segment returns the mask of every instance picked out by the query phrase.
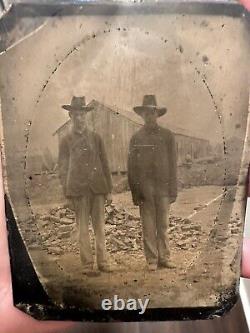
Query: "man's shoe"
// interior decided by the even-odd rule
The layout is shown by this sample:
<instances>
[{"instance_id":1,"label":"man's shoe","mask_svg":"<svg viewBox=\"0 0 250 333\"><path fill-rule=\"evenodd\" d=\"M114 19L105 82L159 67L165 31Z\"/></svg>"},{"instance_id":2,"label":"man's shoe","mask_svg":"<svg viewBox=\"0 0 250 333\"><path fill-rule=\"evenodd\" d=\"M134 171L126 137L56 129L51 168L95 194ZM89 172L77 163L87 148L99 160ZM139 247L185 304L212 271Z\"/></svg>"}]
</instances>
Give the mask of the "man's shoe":
<instances>
[{"instance_id":1,"label":"man's shoe","mask_svg":"<svg viewBox=\"0 0 250 333\"><path fill-rule=\"evenodd\" d=\"M83 270L83 274L89 277L96 277L101 275L100 271L96 270L92 267L84 267Z\"/></svg>"},{"instance_id":2,"label":"man's shoe","mask_svg":"<svg viewBox=\"0 0 250 333\"><path fill-rule=\"evenodd\" d=\"M100 264L102 265L98 265L99 270L102 272L110 273L114 271L113 270L112 267L108 264Z\"/></svg>"},{"instance_id":3,"label":"man's shoe","mask_svg":"<svg viewBox=\"0 0 250 333\"><path fill-rule=\"evenodd\" d=\"M176 267L176 265L170 261L162 261L158 263L158 267L161 268L175 269Z\"/></svg>"},{"instance_id":4,"label":"man's shoe","mask_svg":"<svg viewBox=\"0 0 250 333\"><path fill-rule=\"evenodd\" d=\"M152 263L148 263L146 267L148 271L156 271L157 269L157 264Z\"/></svg>"}]
</instances>

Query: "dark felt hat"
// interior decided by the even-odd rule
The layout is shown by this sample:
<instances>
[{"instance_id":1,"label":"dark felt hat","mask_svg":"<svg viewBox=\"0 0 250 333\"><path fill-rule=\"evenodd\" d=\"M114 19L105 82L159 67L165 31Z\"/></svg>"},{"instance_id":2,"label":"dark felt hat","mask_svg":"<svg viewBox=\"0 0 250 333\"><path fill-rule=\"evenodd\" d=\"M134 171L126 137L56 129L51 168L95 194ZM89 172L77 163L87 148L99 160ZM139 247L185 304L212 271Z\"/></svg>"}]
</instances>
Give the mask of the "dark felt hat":
<instances>
[{"instance_id":1,"label":"dark felt hat","mask_svg":"<svg viewBox=\"0 0 250 333\"><path fill-rule=\"evenodd\" d=\"M161 107L157 106L156 98L155 95L145 95L143 98L143 102L142 106L137 106L133 108L135 112L139 115L142 115L143 112L148 109L153 110L156 112L157 112L158 117L160 117L164 115L167 111L168 110L164 107Z\"/></svg>"},{"instance_id":2,"label":"dark felt hat","mask_svg":"<svg viewBox=\"0 0 250 333\"><path fill-rule=\"evenodd\" d=\"M93 108L94 107L87 106L85 100L85 96L77 97L73 96L70 105L62 105L62 108L68 111L74 111L78 110L87 112L92 110Z\"/></svg>"}]
</instances>

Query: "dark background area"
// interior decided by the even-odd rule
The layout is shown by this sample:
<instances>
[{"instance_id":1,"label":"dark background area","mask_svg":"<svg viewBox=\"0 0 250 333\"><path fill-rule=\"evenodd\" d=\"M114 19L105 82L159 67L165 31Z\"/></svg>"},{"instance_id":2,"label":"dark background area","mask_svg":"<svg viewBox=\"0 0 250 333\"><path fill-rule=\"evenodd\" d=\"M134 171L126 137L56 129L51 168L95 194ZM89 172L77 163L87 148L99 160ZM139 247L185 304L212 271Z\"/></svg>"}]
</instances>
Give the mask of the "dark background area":
<instances>
[{"instance_id":1,"label":"dark background area","mask_svg":"<svg viewBox=\"0 0 250 333\"><path fill-rule=\"evenodd\" d=\"M160 333L228 333L248 333L249 331L245 319L241 303L239 301L231 312L223 317L212 320L197 321L179 322L155 323L136 323L114 324L114 323L110 325L102 324L98 327L96 324L91 330L90 327L92 326L87 326L88 328L82 324L78 323L71 330L67 330L68 333L77 333L84 332L87 328L88 332L105 332L110 333L117 332L126 333L124 332L149 333L155 332Z\"/></svg>"}]
</instances>

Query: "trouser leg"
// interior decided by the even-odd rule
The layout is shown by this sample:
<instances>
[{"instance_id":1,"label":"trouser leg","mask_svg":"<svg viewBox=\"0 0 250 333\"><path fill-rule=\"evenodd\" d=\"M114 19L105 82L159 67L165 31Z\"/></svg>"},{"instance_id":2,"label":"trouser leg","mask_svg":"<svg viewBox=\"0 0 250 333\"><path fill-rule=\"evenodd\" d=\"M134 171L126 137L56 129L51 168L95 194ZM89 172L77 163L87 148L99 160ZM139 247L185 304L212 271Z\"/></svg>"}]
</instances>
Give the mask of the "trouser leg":
<instances>
[{"instance_id":1,"label":"trouser leg","mask_svg":"<svg viewBox=\"0 0 250 333\"><path fill-rule=\"evenodd\" d=\"M140 213L142 224L143 236L144 250L146 259L149 264L152 264L157 263L158 255L157 247L156 230L156 224L155 205L154 201L153 196L150 198L145 199L143 203L140 206Z\"/></svg>"},{"instance_id":2,"label":"trouser leg","mask_svg":"<svg viewBox=\"0 0 250 333\"><path fill-rule=\"evenodd\" d=\"M75 215L75 224L73 229L71 233L71 237L72 241L77 242L79 241L79 237L80 229L79 222L80 218L78 206L80 204L78 203L79 199L77 198L75 198L71 200L72 206L70 209L72 209L74 211Z\"/></svg>"},{"instance_id":3,"label":"trouser leg","mask_svg":"<svg viewBox=\"0 0 250 333\"><path fill-rule=\"evenodd\" d=\"M75 211L77 224L79 227L79 235L80 255L82 264L87 267L88 266L92 266L93 264L93 258L91 245L89 231L90 206L90 200L89 196L83 196L85 197L80 197L76 199L74 199Z\"/></svg>"},{"instance_id":4,"label":"trouser leg","mask_svg":"<svg viewBox=\"0 0 250 333\"><path fill-rule=\"evenodd\" d=\"M92 204L91 211L92 223L95 235L96 247L96 252L97 264L98 266L106 263L107 261L107 256L105 240L105 214L104 209L105 199L104 195L93 195L92 198Z\"/></svg>"},{"instance_id":5,"label":"trouser leg","mask_svg":"<svg viewBox=\"0 0 250 333\"><path fill-rule=\"evenodd\" d=\"M156 197L156 219L157 237L158 259L159 262L165 262L169 259L170 255L169 247L168 226L169 228L169 211L170 207L169 198L167 197Z\"/></svg>"}]
</instances>

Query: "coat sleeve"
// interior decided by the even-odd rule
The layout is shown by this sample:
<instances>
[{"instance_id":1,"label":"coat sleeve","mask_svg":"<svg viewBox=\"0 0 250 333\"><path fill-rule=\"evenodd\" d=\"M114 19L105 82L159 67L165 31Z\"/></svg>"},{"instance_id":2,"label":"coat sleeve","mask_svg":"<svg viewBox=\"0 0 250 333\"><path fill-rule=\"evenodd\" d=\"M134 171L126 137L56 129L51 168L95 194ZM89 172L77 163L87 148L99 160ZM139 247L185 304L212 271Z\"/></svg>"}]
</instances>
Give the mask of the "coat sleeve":
<instances>
[{"instance_id":1,"label":"coat sleeve","mask_svg":"<svg viewBox=\"0 0 250 333\"><path fill-rule=\"evenodd\" d=\"M102 166L105 177L107 182L109 194L110 193L112 192L112 180L111 173L107 156L104 144L102 139L98 135L99 147L100 159L102 163Z\"/></svg>"},{"instance_id":2,"label":"coat sleeve","mask_svg":"<svg viewBox=\"0 0 250 333\"><path fill-rule=\"evenodd\" d=\"M132 137L130 141L129 147L128 158L128 181L129 185L132 195L133 201L135 205L138 205L140 202L139 183L137 167L137 154L136 141L135 137Z\"/></svg>"},{"instance_id":3,"label":"coat sleeve","mask_svg":"<svg viewBox=\"0 0 250 333\"><path fill-rule=\"evenodd\" d=\"M65 196L66 194L66 190L67 178L69 166L69 148L68 144L67 139L65 136L60 142L59 144L59 148L58 165L59 175L60 181L62 185Z\"/></svg>"},{"instance_id":4,"label":"coat sleeve","mask_svg":"<svg viewBox=\"0 0 250 333\"><path fill-rule=\"evenodd\" d=\"M169 149L169 153L170 169L169 167L170 173L170 195L172 198L176 198L177 196L177 157L176 148L175 137L173 133L171 132L170 131Z\"/></svg>"},{"instance_id":5,"label":"coat sleeve","mask_svg":"<svg viewBox=\"0 0 250 333\"><path fill-rule=\"evenodd\" d=\"M129 144L128 161L128 167L127 165L128 171L128 182L131 190L133 193L134 185L134 167L136 155L135 146L135 142L134 137L132 137Z\"/></svg>"}]
</instances>

